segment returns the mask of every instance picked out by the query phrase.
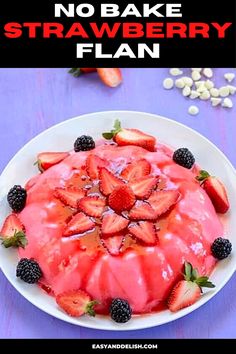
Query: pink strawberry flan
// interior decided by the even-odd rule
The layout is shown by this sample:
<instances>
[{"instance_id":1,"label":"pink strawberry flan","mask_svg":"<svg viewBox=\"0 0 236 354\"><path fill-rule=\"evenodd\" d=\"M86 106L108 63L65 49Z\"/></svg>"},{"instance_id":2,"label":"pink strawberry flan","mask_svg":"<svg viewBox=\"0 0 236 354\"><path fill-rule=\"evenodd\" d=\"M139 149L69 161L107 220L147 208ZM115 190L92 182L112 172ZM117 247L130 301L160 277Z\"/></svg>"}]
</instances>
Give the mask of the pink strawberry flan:
<instances>
[{"instance_id":1,"label":"pink strawberry flan","mask_svg":"<svg viewBox=\"0 0 236 354\"><path fill-rule=\"evenodd\" d=\"M211 252L211 246L215 239L223 235L223 227L212 203L207 194L196 179L199 170L195 165L189 170L173 161L173 151L168 147L160 143L156 144L155 149L148 149L132 144L121 146L104 140L96 144L95 148L89 151L72 152L60 162L29 180L26 185L27 195L26 207L17 215L25 228L28 244L25 248L19 248L19 258L33 258L40 266L43 276L38 284L53 296L77 289L81 289L100 302L95 311L107 315L112 298L127 299L134 314L142 314L160 310L166 307L166 302L171 290L182 276L184 262L189 262L202 275L209 275L213 269L216 261Z\"/></svg>"}]
</instances>

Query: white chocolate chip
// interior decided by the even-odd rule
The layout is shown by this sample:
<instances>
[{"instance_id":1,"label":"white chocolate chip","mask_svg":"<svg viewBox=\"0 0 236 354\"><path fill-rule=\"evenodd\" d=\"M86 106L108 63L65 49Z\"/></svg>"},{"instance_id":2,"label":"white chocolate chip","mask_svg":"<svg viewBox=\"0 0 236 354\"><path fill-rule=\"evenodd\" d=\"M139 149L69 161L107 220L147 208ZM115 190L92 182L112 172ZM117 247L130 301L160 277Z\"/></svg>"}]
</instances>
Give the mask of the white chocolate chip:
<instances>
[{"instance_id":1,"label":"white chocolate chip","mask_svg":"<svg viewBox=\"0 0 236 354\"><path fill-rule=\"evenodd\" d=\"M211 100L212 106L215 107L219 105L222 101L222 99L220 98L212 97Z\"/></svg>"},{"instance_id":2,"label":"white chocolate chip","mask_svg":"<svg viewBox=\"0 0 236 354\"><path fill-rule=\"evenodd\" d=\"M230 93L229 87L227 86L223 86L219 89L219 93L221 97L227 97Z\"/></svg>"},{"instance_id":3,"label":"white chocolate chip","mask_svg":"<svg viewBox=\"0 0 236 354\"><path fill-rule=\"evenodd\" d=\"M182 78L186 86L192 87L193 83L193 80L189 77L184 77Z\"/></svg>"},{"instance_id":4,"label":"white chocolate chip","mask_svg":"<svg viewBox=\"0 0 236 354\"><path fill-rule=\"evenodd\" d=\"M199 112L199 108L196 106L193 105L189 107L188 112L189 114L193 115L197 115Z\"/></svg>"},{"instance_id":5,"label":"white chocolate chip","mask_svg":"<svg viewBox=\"0 0 236 354\"><path fill-rule=\"evenodd\" d=\"M233 103L231 99L229 98L224 98L222 105L223 107L228 108L232 108L233 107Z\"/></svg>"},{"instance_id":6,"label":"white chocolate chip","mask_svg":"<svg viewBox=\"0 0 236 354\"><path fill-rule=\"evenodd\" d=\"M202 93L205 91L208 91L207 88L206 88L204 83L202 84L197 88L197 92Z\"/></svg>"},{"instance_id":7,"label":"white chocolate chip","mask_svg":"<svg viewBox=\"0 0 236 354\"><path fill-rule=\"evenodd\" d=\"M195 99L199 97L200 95L200 93L194 90L192 90L190 95L190 99Z\"/></svg>"},{"instance_id":8,"label":"white chocolate chip","mask_svg":"<svg viewBox=\"0 0 236 354\"><path fill-rule=\"evenodd\" d=\"M198 88L203 85L205 85L205 81L196 81L195 84L196 88Z\"/></svg>"},{"instance_id":9,"label":"white chocolate chip","mask_svg":"<svg viewBox=\"0 0 236 354\"><path fill-rule=\"evenodd\" d=\"M193 71L201 72L202 70L202 68L191 68L192 72Z\"/></svg>"},{"instance_id":10,"label":"white chocolate chip","mask_svg":"<svg viewBox=\"0 0 236 354\"><path fill-rule=\"evenodd\" d=\"M229 91L231 95L234 95L236 92L236 87L231 85L228 85Z\"/></svg>"},{"instance_id":11,"label":"white chocolate chip","mask_svg":"<svg viewBox=\"0 0 236 354\"><path fill-rule=\"evenodd\" d=\"M163 82L163 87L168 90L173 88L174 84L174 83L173 79L169 78L166 78Z\"/></svg>"},{"instance_id":12,"label":"white chocolate chip","mask_svg":"<svg viewBox=\"0 0 236 354\"><path fill-rule=\"evenodd\" d=\"M200 80L201 79L201 75L200 72L196 71L192 71L192 75L191 75L193 80L196 81Z\"/></svg>"},{"instance_id":13,"label":"white chocolate chip","mask_svg":"<svg viewBox=\"0 0 236 354\"><path fill-rule=\"evenodd\" d=\"M215 88L211 88L210 91L211 96L214 97L219 97L220 93L219 94L219 89Z\"/></svg>"},{"instance_id":14,"label":"white chocolate chip","mask_svg":"<svg viewBox=\"0 0 236 354\"><path fill-rule=\"evenodd\" d=\"M171 68L169 71L169 72L172 76L176 76L181 75L183 74L183 70L182 72L179 68Z\"/></svg>"},{"instance_id":15,"label":"white chocolate chip","mask_svg":"<svg viewBox=\"0 0 236 354\"><path fill-rule=\"evenodd\" d=\"M203 70L203 74L208 78L212 78L213 76L213 72L211 68L204 68Z\"/></svg>"},{"instance_id":16,"label":"white chocolate chip","mask_svg":"<svg viewBox=\"0 0 236 354\"><path fill-rule=\"evenodd\" d=\"M200 96L200 99L203 100L208 100L210 97L210 92L207 90L206 90L202 92Z\"/></svg>"},{"instance_id":17,"label":"white chocolate chip","mask_svg":"<svg viewBox=\"0 0 236 354\"><path fill-rule=\"evenodd\" d=\"M233 73L226 73L225 75L224 73L224 78L230 83L234 80L235 76L235 74Z\"/></svg>"},{"instance_id":18,"label":"white chocolate chip","mask_svg":"<svg viewBox=\"0 0 236 354\"><path fill-rule=\"evenodd\" d=\"M213 88L214 86L214 82L208 79L208 80L205 81L205 87L209 90Z\"/></svg>"},{"instance_id":19,"label":"white chocolate chip","mask_svg":"<svg viewBox=\"0 0 236 354\"><path fill-rule=\"evenodd\" d=\"M190 95L191 91L190 87L189 86L185 86L182 91L183 96L187 97L188 96Z\"/></svg>"},{"instance_id":20,"label":"white chocolate chip","mask_svg":"<svg viewBox=\"0 0 236 354\"><path fill-rule=\"evenodd\" d=\"M181 78L180 78L175 81L175 85L176 87L181 89L184 88L185 84L183 79Z\"/></svg>"}]
</instances>

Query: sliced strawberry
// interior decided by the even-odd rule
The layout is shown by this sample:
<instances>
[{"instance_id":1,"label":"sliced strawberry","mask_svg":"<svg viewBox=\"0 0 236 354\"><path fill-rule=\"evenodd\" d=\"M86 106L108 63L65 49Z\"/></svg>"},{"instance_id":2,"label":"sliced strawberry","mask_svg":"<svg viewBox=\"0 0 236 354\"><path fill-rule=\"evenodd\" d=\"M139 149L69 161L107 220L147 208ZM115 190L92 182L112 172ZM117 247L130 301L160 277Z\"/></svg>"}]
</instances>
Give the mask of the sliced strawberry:
<instances>
[{"instance_id":1,"label":"sliced strawberry","mask_svg":"<svg viewBox=\"0 0 236 354\"><path fill-rule=\"evenodd\" d=\"M131 210L129 214L129 218L135 220L153 220L157 219L156 214L152 207L147 203L142 203L138 205L135 205Z\"/></svg>"},{"instance_id":2,"label":"sliced strawberry","mask_svg":"<svg viewBox=\"0 0 236 354\"><path fill-rule=\"evenodd\" d=\"M129 230L130 234L137 238L139 240L148 245L155 245L157 241L156 229L155 228L154 224L151 222L146 221L142 221L142 222L137 223L129 226Z\"/></svg>"},{"instance_id":3,"label":"sliced strawberry","mask_svg":"<svg viewBox=\"0 0 236 354\"><path fill-rule=\"evenodd\" d=\"M163 214L169 210L171 206L172 206L178 201L180 194L177 190L165 190L161 191L154 191L151 195L148 200L148 203L151 205L155 212L157 217L161 216Z\"/></svg>"},{"instance_id":4,"label":"sliced strawberry","mask_svg":"<svg viewBox=\"0 0 236 354\"><path fill-rule=\"evenodd\" d=\"M115 211L119 213L126 210L130 210L134 204L135 202L135 196L132 190L129 186L125 185L121 185L121 186L116 187L110 195L108 201L109 206Z\"/></svg>"},{"instance_id":5,"label":"sliced strawberry","mask_svg":"<svg viewBox=\"0 0 236 354\"><path fill-rule=\"evenodd\" d=\"M86 193L85 190L81 189L73 188L75 187L71 187L66 189L62 188L57 188L54 193L55 197L62 201L64 204L73 208L78 208L78 203L80 199L84 197Z\"/></svg>"},{"instance_id":6,"label":"sliced strawberry","mask_svg":"<svg viewBox=\"0 0 236 354\"><path fill-rule=\"evenodd\" d=\"M71 290L73 291L68 291L57 295L56 297L56 301L59 306L69 315L73 317L77 317L81 316L85 314L89 314L91 316L95 316L94 306L99 302L95 301L91 301L91 297L88 294L81 290Z\"/></svg>"},{"instance_id":7,"label":"sliced strawberry","mask_svg":"<svg viewBox=\"0 0 236 354\"><path fill-rule=\"evenodd\" d=\"M63 234L64 237L70 236L72 235L81 234L94 228L95 227L95 223L87 216L84 213L80 212L74 216L65 228Z\"/></svg>"},{"instance_id":8,"label":"sliced strawberry","mask_svg":"<svg viewBox=\"0 0 236 354\"><path fill-rule=\"evenodd\" d=\"M115 256L120 254L120 250L123 244L124 240L124 236L114 236L104 239L102 239L102 243L103 245L107 250L110 254Z\"/></svg>"},{"instance_id":9,"label":"sliced strawberry","mask_svg":"<svg viewBox=\"0 0 236 354\"><path fill-rule=\"evenodd\" d=\"M153 190L157 185L159 178L157 177L147 176L145 176L138 179L133 182L129 183L129 185L133 191L136 197L140 199L146 199L149 197Z\"/></svg>"},{"instance_id":10,"label":"sliced strawberry","mask_svg":"<svg viewBox=\"0 0 236 354\"><path fill-rule=\"evenodd\" d=\"M37 155L37 162L39 170L42 172L55 165L59 163L67 157L69 156L69 153L65 152L44 152Z\"/></svg>"},{"instance_id":11,"label":"sliced strawberry","mask_svg":"<svg viewBox=\"0 0 236 354\"><path fill-rule=\"evenodd\" d=\"M100 78L104 84L110 87L116 87L121 84L122 80L122 76L121 72L119 68L97 68L97 71Z\"/></svg>"},{"instance_id":12,"label":"sliced strawberry","mask_svg":"<svg viewBox=\"0 0 236 354\"><path fill-rule=\"evenodd\" d=\"M145 159L140 159L140 160L132 162L122 171L121 176L123 178L128 181L132 181L148 175L149 175L151 170L151 166L149 162Z\"/></svg>"},{"instance_id":13,"label":"sliced strawberry","mask_svg":"<svg viewBox=\"0 0 236 354\"><path fill-rule=\"evenodd\" d=\"M92 180L100 178L99 177L99 170L101 167L105 167L107 166L107 162L99 157L95 155L91 154L92 155L89 155L86 162L86 166L87 172L89 176Z\"/></svg>"},{"instance_id":14,"label":"sliced strawberry","mask_svg":"<svg viewBox=\"0 0 236 354\"><path fill-rule=\"evenodd\" d=\"M201 292L200 288L196 283L184 280L180 280L173 289L170 296L168 300L168 307L170 311L175 312L183 308L190 306L196 302L200 297L201 296Z\"/></svg>"},{"instance_id":15,"label":"sliced strawberry","mask_svg":"<svg viewBox=\"0 0 236 354\"><path fill-rule=\"evenodd\" d=\"M221 181L217 178L212 176L209 176L203 183L203 187L210 198L215 208L216 212L225 214L229 209L230 206L227 194L225 187Z\"/></svg>"},{"instance_id":16,"label":"sliced strawberry","mask_svg":"<svg viewBox=\"0 0 236 354\"><path fill-rule=\"evenodd\" d=\"M110 214L108 214L103 217L102 224L102 234L107 235L116 234L123 230L128 226L129 220L128 220L121 216L114 213Z\"/></svg>"},{"instance_id":17,"label":"sliced strawberry","mask_svg":"<svg viewBox=\"0 0 236 354\"><path fill-rule=\"evenodd\" d=\"M156 140L153 136L146 134L139 130L135 129L121 129L121 131L116 134L114 138L114 141L120 146L132 145L139 146L145 149L150 151L154 151L155 149Z\"/></svg>"},{"instance_id":18,"label":"sliced strawberry","mask_svg":"<svg viewBox=\"0 0 236 354\"><path fill-rule=\"evenodd\" d=\"M0 233L0 237L2 240L3 245L7 248L10 247L20 247L24 248L27 244L27 240L24 231L24 227L17 216L14 214L10 214L5 220L1 230Z\"/></svg>"},{"instance_id":19,"label":"sliced strawberry","mask_svg":"<svg viewBox=\"0 0 236 354\"><path fill-rule=\"evenodd\" d=\"M99 173L100 181L100 191L106 196L112 193L112 192L115 188L119 186L124 185L124 182L120 179L111 173L110 171L103 167L103 168L100 169L100 175Z\"/></svg>"},{"instance_id":20,"label":"sliced strawberry","mask_svg":"<svg viewBox=\"0 0 236 354\"><path fill-rule=\"evenodd\" d=\"M89 196L81 199L78 206L79 206L79 209L89 216L96 217L101 217L105 207L106 203L105 199L103 199L97 196Z\"/></svg>"}]
</instances>

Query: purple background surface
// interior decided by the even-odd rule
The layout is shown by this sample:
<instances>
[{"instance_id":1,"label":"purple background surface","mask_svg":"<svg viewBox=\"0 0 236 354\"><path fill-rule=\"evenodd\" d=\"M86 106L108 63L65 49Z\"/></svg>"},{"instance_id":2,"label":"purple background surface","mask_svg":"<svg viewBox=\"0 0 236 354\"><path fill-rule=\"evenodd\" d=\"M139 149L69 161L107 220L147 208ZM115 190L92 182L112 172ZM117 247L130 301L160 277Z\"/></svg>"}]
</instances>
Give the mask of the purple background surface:
<instances>
[{"instance_id":1,"label":"purple background surface","mask_svg":"<svg viewBox=\"0 0 236 354\"><path fill-rule=\"evenodd\" d=\"M235 139L236 121L235 109L227 110L220 108L212 108L209 102L196 102L200 109L200 114L194 117L187 114L188 107L195 102L184 98L178 90L165 91L162 87L162 81L168 74L168 69L123 69L124 84L116 89L110 89L104 86L97 78L96 73L76 79L67 74L67 69L0 69L0 140L1 144L0 167L1 172L6 164L21 147L36 135L52 125L75 116L91 112L110 110L130 110L143 111L163 115L183 123L202 133L220 148L236 167ZM236 274L228 283L212 300L188 316L166 325L144 330L125 332L115 332L92 330L68 324L54 318L36 308L26 300L9 284L0 271L0 301L1 305L0 338L128 338L236 338ZM215 69L216 82L224 84L223 74L229 69Z\"/></svg>"}]
</instances>

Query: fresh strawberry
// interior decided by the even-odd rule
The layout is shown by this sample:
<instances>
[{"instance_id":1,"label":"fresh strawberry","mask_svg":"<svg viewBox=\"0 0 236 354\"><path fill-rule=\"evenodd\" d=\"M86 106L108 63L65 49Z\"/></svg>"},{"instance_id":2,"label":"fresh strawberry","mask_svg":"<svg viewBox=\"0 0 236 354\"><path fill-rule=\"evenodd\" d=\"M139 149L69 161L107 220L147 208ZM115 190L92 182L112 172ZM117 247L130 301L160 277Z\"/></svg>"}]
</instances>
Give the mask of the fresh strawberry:
<instances>
[{"instance_id":1,"label":"fresh strawberry","mask_svg":"<svg viewBox=\"0 0 236 354\"><path fill-rule=\"evenodd\" d=\"M27 244L27 240L24 232L24 228L18 217L14 214L10 214L5 220L1 230L0 233L0 239L2 240L2 244L7 248L12 246L15 247L20 247L24 248Z\"/></svg>"},{"instance_id":2,"label":"fresh strawberry","mask_svg":"<svg viewBox=\"0 0 236 354\"><path fill-rule=\"evenodd\" d=\"M146 244L151 246L156 244L157 240L156 230L154 224L151 222L146 221L142 221L140 222L135 224L131 224L128 229L129 229L130 234L137 238L139 240Z\"/></svg>"},{"instance_id":3,"label":"fresh strawberry","mask_svg":"<svg viewBox=\"0 0 236 354\"><path fill-rule=\"evenodd\" d=\"M148 175L149 175L151 170L151 166L149 162L145 159L140 159L140 160L132 162L122 171L121 176L123 178L128 181L132 181Z\"/></svg>"},{"instance_id":4,"label":"fresh strawberry","mask_svg":"<svg viewBox=\"0 0 236 354\"><path fill-rule=\"evenodd\" d=\"M147 199L151 194L153 190L157 185L159 178L157 177L147 176L143 176L145 177L140 177L140 178L130 183L129 184L135 195L138 199Z\"/></svg>"},{"instance_id":5,"label":"fresh strawberry","mask_svg":"<svg viewBox=\"0 0 236 354\"><path fill-rule=\"evenodd\" d=\"M79 206L79 209L89 216L94 217L101 217L105 207L106 203L107 202L103 199L97 196L89 196L81 199L78 206Z\"/></svg>"},{"instance_id":6,"label":"fresh strawberry","mask_svg":"<svg viewBox=\"0 0 236 354\"><path fill-rule=\"evenodd\" d=\"M73 208L78 208L78 203L80 199L84 197L86 192L82 189L78 189L74 187L71 187L66 189L62 188L57 188L54 193L55 197L62 201L64 204Z\"/></svg>"},{"instance_id":7,"label":"fresh strawberry","mask_svg":"<svg viewBox=\"0 0 236 354\"><path fill-rule=\"evenodd\" d=\"M100 78L104 84L108 86L113 88L116 87L121 84L122 80L122 76L121 72L119 68L97 68L97 71Z\"/></svg>"},{"instance_id":8,"label":"fresh strawberry","mask_svg":"<svg viewBox=\"0 0 236 354\"><path fill-rule=\"evenodd\" d=\"M107 163L106 161L95 155L91 154L92 155L89 155L86 161L86 166L87 172L89 176L92 180L98 179L99 177L99 169L102 167L106 167Z\"/></svg>"},{"instance_id":9,"label":"fresh strawberry","mask_svg":"<svg viewBox=\"0 0 236 354\"><path fill-rule=\"evenodd\" d=\"M151 195L148 200L148 202L154 210L156 214L157 218L166 212L178 201L180 194L177 190L163 190L161 191L154 191Z\"/></svg>"},{"instance_id":10,"label":"fresh strawberry","mask_svg":"<svg viewBox=\"0 0 236 354\"><path fill-rule=\"evenodd\" d=\"M206 192L210 198L215 208L216 212L224 214L228 211L230 206L227 194L225 187L221 181L217 178L216 177L210 176L203 183L203 187Z\"/></svg>"},{"instance_id":11,"label":"fresh strawberry","mask_svg":"<svg viewBox=\"0 0 236 354\"><path fill-rule=\"evenodd\" d=\"M69 71L69 73L73 75L74 77L78 77L79 76L83 73L86 73L84 74L89 73L96 72L96 68L71 68Z\"/></svg>"},{"instance_id":12,"label":"fresh strawberry","mask_svg":"<svg viewBox=\"0 0 236 354\"><path fill-rule=\"evenodd\" d=\"M107 250L110 254L115 256L120 254L120 250L123 244L124 240L124 236L114 236L104 239L102 239L102 243L103 245Z\"/></svg>"},{"instance_id":13,"label":"fresh strawberry","mask_svg":"<svg viewBox=\"0 0 236 354\"><path fill-rule=\"evenodd\" d=\"M100 169L100 175L99 173L100 181L100 189L102 193L106 196L112 193L112 192L115 188L119 186L124 185L124 182L120 179L111 173L110 171L103 167L103 168Z\"/></svg>"},{"instance_id":14,"label":"fresh strawberry","mask_svg":"<svg viewBox=\"0 0 236 354\"><path fill-rule=\"evenodd\" d=\"M185 271L184 276L185 280L181 280L176 284L171 293L167 302L170 311L175 312L186 307L190 306L196 302L200 298L202 291L202 287L212 288L216 287L209 281L207 276L203 276L199 277L197 270L193 268L191 264L185 261Z\"/></svg>"},{"instance_id":15,"label":"fresh strawberry","mask_svg":"<svg viewBox=\"0 0 236 354\"><path fill-rule=\"evenodd\" d=\"M131 210L129 214L129 218L135 220L153 220L157 219L155 211L152 208L148 203L142 203L138 205L135 205Z\"/></svg>"},{"instance_id":16,"label":"fresh strawberry","mask_svg":"<svg viewBox=\"0 0 236 354\"><path fill-rule=\"evenodd\" d=\"M125 185L121 185L121 186L116 187L110 195L108 201L108 203L111 208L118 213L121 213L122 211L129 210L131 209L135 202L135 196L132 190L129 186Z\"/></svg>"},{"instance_id":17,"label":"fresh strawberry","mask_svg":"<svg viewBox=\"0 0 236 354\"><path fill-rule=\"evenodd\" d=\"M69 156L69 153L65 152L44 152L37 155L37 162L39 170L42 172L55 165L59 163L67 157Z\"/></svg>"},{"instance_id":18,"label":"fresh strawberry","mask_svg":"<svg viewBox=\"0 0 236 354\"><path fill-rule=\"evenodd\" d=\"M59 306L69 315L73 317L79 317L85 314L89 314L91 316L95 316L94 306L99 303L96 301L91 301L91 297L88 294L81 290L71 290L73 291L68 291L57 295L56 297L56 301Z\"/></svg>"},{"instance_id":19,"label":"fresh strawberry","mask_svg":"<svg viewBox=\"0 0 236 354\"><path fill-rule=\"evenodd\" d=\"M65 237L78 234L81 234L94 228L95 227L95 223L87 216L83 213L81 212L77 214L76 214L67 225L64 230L63 235Z\"/></svg>"},{"instance_id":20,"label":"fresh strawberry","mask_svg":"<svg viewBox=\"0 0 236 354\"><path fill-rule=\"evenodd\" d=\"M117 234L118 233L123 230L128 226L129 220L128 220L121 216L114 213L110 214L108 214L103 217L102 224L102 234L107 235Z\"/></svg>"}]
</instances>

